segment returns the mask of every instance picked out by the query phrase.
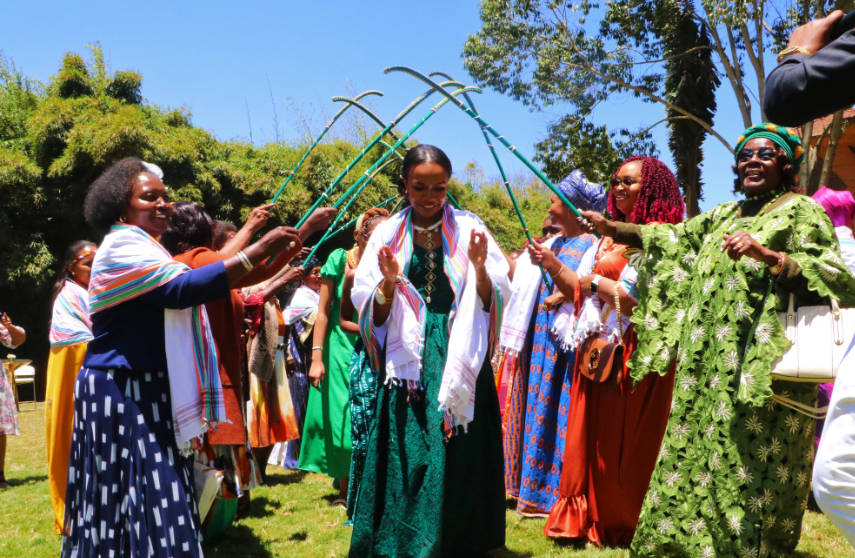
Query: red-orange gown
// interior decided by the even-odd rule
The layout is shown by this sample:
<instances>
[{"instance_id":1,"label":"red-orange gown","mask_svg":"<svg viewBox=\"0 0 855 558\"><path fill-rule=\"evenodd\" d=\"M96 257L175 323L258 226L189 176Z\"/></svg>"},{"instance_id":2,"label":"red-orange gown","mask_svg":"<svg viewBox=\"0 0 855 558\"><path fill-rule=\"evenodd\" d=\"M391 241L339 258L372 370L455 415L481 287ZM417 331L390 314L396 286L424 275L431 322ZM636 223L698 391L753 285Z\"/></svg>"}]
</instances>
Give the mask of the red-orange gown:
<instances>
[{"instance_id":1,"label":"red-orange gown","mask_svg":"<svg viewBox=\"0 0 855 558\"><path fill-rule=\"evenodd\" d=\"M619 391L605 385L593 382L580 374L581 350L577 355L573 376L565 453L559 490L560 498L553 507L545 528L545 535L552 538L585 538L598 545L628 547L633 538L643 502L657 458L669 416L674 376L674 365L667 376L649 375L634 387L626 365L637 343L637 338L631 327L625 340L623 380ZM607 238L600 242L594 273L617 281L627 261L622 255L627 246L614 244ZM581 307L581 296L577 296L577 309Z\"/></svg>"}]
</instances>

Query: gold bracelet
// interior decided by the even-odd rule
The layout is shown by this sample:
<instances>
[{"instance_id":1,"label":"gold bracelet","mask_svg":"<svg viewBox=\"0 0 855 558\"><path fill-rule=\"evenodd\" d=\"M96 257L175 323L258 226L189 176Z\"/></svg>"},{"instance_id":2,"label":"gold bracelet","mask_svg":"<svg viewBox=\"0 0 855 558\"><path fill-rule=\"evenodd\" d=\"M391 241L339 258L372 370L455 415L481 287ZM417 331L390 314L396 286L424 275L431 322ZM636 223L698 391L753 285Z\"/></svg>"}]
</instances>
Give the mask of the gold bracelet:
<instances>
[{"instance_id":1,"label":"gold bracelet","mask_svg":"<svg viewBox=\"0 0 855 558\"><path fill-rule=\"evenodd\" d=\"M808 56L812 56L811 52L805 48L800 46L794 46L786 48L779 53L777 59L778 63L782 62L784 58L796 54L804 54Z\"/></svg>"}]
</instances>

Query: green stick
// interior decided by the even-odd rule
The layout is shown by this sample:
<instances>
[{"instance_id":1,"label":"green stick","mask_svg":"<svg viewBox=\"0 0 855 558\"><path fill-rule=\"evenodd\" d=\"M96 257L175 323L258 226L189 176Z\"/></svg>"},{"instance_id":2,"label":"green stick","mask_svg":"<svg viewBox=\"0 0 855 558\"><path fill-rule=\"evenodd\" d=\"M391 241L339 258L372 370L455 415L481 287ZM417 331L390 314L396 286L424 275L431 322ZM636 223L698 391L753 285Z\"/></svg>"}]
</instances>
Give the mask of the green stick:
<instances>
[{"instance_id":1,"label":"green stick","mask_svg":"<svg viewBox=\"0 0 855 558\"><path fill-rule=\"evenodd\" d=\"M335 236L349 227L355 224L359 217L357 217L352 219L346 224L340 227L330 234L327 238L327 240ZM372 208L379 208L383 207L398 198L398 196L394 196L376 205Z\"/></svg>"},{"instance_id":2,"label":"green stick","mask_svg":"<svg viewBox=\"0 0 855 558\"><path fill-rule=\"evenodd\" d=\"M362 190L384 164L394 151L406 142L410 137L414 133L444 105L450 100L456 100L454 96L469 92L481 92L480 88L470 86L456 90L438 103L405 134L395 144L392 151L388 151L345 192L339 200L333 207L337 208L356 191L345 210L339 212L328 230L334 229L347 208L356 198ZM314 254L319 244L325 241L328 232L313 249L308 257Z\"/></svg>"},{"instance_id":3,"label":"green stick","mask_svg":"<svg viewBox=\"0 0 855 558\"><path fill-rule=\"evenodd\" d=\"M484 125L479 123L479 127L488 146L499 170L505 187L509 195L525 235L529 243L533 246L533 239L530 233L524 217L511 187L510 182L506 175L497 153L490 139L490 137ZM471 110L477 114L477 110L468 94L463 95ZM549 285L546 273L541 263L537 263L541 272L544 285ZM446 79L453 79L443 72L433 72L429 75L432 77L437 75Z\"/></svg>"},{"instance_id":4,"label":"green stick","mask_svg":"<svg viewBox=\"0 0 855 558\"><path fill-rule=\"evenodd\" d=\"M345 168L340 174L320 196L297 224L295 228L299 229L306 221L309 217L321 204L352 169L378 142L418 105L436 91L433 87L417 98L409 105L370 142L361 151ZM434 81L434 85L441 87L446 84L436 84Z\"/></svg>"},{"instance_id":5,"label":"green stick","mask_svg":"<svg viewBox=\"0 0 855 558\"><path fill-rule=\"evenodd\" d=\"M385 69L384 74L397 71L406 73L420 80L429 85L456 105L477 122L515 155L524 164L566 205L580 218L584 218L579 211L566 197L534 164L523 155L499 133L473 110L465 105L462 101L453 97L438 84L423 74L411 68L403 66L392 66Z\"/></svg>"},{"instance_id":6,"label":"green stick","mask_svg":"<svg viewBox=\"0 0 855 558\"><path fill-rule=\"evenodd\" d=\"M300 168L308 156L340 116L348 109L350 105L346 105L339 110L327 124L322 131L303 155L274 196L270 203L275 203L283 192L287 185ZM356 96L355 99L359 99L369 95L374 95L383 96L382 92L375 90L369 90Z\"/></svg>"}]
</instances>

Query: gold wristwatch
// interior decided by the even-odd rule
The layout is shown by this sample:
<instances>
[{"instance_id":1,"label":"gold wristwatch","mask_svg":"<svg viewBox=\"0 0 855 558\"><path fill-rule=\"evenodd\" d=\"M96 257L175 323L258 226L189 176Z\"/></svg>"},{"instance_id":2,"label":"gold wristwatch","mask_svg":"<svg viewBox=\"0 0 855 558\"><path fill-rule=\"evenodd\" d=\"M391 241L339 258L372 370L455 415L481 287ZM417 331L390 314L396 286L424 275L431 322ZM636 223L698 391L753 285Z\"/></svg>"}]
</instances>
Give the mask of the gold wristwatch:
<instances>
[{"instance_id":1,"label":"gold wristwatch","mask_svg":"<svg viewBox=\"0 0 855 558\"><path fill-rule=\"evenodd\" d=\"M798 53L804 54L811 57L812 53L803 47L797 46L793 46L783 49L778 55L777 60L779 64L782 60L788 56Z\"/></svg>"}]
</instances>

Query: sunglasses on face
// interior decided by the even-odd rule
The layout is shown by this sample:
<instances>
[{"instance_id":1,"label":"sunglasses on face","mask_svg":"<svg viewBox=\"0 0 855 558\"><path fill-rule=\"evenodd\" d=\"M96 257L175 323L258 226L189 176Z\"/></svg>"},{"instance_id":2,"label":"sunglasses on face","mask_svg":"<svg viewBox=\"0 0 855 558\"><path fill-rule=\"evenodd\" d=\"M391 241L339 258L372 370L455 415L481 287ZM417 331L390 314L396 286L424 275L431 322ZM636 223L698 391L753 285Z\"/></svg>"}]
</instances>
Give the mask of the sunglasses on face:
<instances>
[{"instance_id":1,"label":"sunglasses on face","mask_svg":"<svg viewBox=\"0 0 855 558\"><path fill-rule=\"evenodd\" d=\"M623 179L617 178L613 178L610 183L612 187L622 184L627 187L631 187L634 184L638 183L639 181L632 177L626 177Z\"/></svg>"},{"instance_id":2,"label":"sunglasses on face","mask_svg":"<svg viewBox=\"0 0 855 558\"><path fill-rule=\"evenodd\" d=\"M750 161L756 155L759 160L766 162L775 160L778 154L774 149L767 147L763 147L756 150L745 148L738 153L737 160L738 162L742 163Z\"/></svg>"}]
</instances>

